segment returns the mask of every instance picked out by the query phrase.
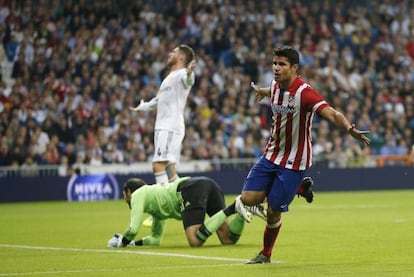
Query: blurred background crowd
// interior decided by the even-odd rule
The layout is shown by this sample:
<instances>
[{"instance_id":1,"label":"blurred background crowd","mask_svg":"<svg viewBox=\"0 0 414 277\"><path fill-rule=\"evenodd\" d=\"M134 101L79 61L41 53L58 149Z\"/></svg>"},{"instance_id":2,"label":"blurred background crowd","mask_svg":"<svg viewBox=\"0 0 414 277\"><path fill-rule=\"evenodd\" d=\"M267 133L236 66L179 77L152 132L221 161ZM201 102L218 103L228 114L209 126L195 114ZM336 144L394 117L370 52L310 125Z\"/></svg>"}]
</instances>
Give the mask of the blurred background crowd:
<instances>
[{"instance_id":1,"label":"blurred background crowd","mask_svg":"<svg viewBox=\"0 0 414 277\"><path fill-rule=\"evenodd\" d=\"M316 117L314 123L314 165L321 167L354 167L377 166L379 157L408 155L414 143L414 2L409 0L357 1L324 1L184 0L171 1L85 0L2 0L0 6L0 32L2 43L0 50L1 75L0 90L0 166L27 167L38 165L67 165L88 164L93 165L150 161L153 153L153 128L156 111L149 113L130 112L127 107L137 105L141 99L149 100L154 97L166 71L167 53L181 43L191 45L197 54L196 83L190 94L186 110L186 135L182 151L182 160L253 158L260 157L269 133L271 113L267 102L256 103L250 85L251 80L262 86L269 85L273 77L271 65L273 47L289 43L301 52L300 74L336 108L340 110L362 130L371 130L372 146L364 148L355 140ZM411 163L403 159L392 163Z\"/></svg>"}]
</instances>

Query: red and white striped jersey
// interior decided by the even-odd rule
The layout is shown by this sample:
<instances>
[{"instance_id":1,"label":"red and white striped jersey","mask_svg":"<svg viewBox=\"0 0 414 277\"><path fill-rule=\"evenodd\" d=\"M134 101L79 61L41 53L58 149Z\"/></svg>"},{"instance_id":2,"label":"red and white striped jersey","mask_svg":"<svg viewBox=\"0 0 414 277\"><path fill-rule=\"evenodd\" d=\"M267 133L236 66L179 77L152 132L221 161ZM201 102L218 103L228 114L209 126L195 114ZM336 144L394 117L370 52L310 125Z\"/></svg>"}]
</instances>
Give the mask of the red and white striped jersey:
<instances>
[{"instance_id":1,"label":"red and white striped jersey","mask_svg":"<svg viewBox=\"0 0 414 277\"><path fill-rule=\"evenodd\" d=\"M272 122L271 134L263 154L264 157L273 163L283 167L295 170L304 170L309 168L312 164L311 130L313 117L315 113L319 114L322 109L329 106L322 96L308 84L298 76L287 90L281 89L276 81L272 81L271 85L270 102L273 115Z\"/></svg>"}]
</instances>

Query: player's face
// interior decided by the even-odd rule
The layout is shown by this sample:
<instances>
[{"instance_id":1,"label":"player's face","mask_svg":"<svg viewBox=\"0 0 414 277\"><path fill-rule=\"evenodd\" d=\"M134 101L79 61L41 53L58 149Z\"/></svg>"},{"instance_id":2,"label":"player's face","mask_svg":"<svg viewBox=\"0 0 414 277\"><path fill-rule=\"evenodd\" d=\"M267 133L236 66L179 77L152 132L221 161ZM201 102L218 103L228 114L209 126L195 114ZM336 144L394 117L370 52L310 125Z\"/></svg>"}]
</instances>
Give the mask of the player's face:
<instances>
[{"instance_id":1,"label":"player's face","mask_svg":"<svg viewBox=\"0 0 414 277\"><path fill-rule=\"evenodd\" d=\"M177 63L179 54L180 54L179 49L178 47L177 47L172 50L174 51L171 51L168 55L167 65L170 67L176 64Z\"/></svg>"},{"instance_id":2,"label":"player's face","mask_svg":"<svg viewBox=\"0 0 414 277\"><path fill-rule=\"evenodd\" d=\"M278 82L284 87L284 85L289 86L292 81L296 78L296 73L297 65L291 65L287 57L275 56L273 58L273 66L272 66L274 74L274 80Z\"/></svg>"}]
</instances>

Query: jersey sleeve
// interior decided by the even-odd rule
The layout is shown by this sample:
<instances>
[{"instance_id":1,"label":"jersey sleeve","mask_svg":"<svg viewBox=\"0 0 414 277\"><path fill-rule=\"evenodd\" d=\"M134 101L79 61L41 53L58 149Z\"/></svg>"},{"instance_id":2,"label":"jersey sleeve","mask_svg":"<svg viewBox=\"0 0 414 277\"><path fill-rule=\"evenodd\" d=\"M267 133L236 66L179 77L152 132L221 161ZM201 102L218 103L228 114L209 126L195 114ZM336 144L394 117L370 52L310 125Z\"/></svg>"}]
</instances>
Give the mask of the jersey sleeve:
<instances>
[{"instance_id":1,"label":"jersey sleeve","mask_svg":"<svg viewBox=\"0 0 414 277\"><path fill-rule=\"evenodd\" d=\"M182 75L181 80L183 85L185 89L191 88L193 85L195 81L195 75L193 71L190 75L188 75L185 70L184 72L186 72Z\"/></svg>"},{"instance_id":2,"label":"jersey sleeve","mask_svg":"<svg viewBox=\"0 0 414 277\"><path fill-rule=\"evenodd\" d=\"M309 87L303 90L302 97L301 102L302 100L302 105L305 109L305 110L314 112L320 115L320 113L324 108L329 107L329 105L321 95L314 89L310 87Z\"/></svg>"},{"instance_id":3,"label":"jersey sleeve","mask_svg":"<svg viewBox=\"0 0 414 277\"><path fill-rule=\"evenodd\" d=\"M133 240L140 230L140 228L144 219L144 208L145 192L143 191L139 191L131 200L131 208L130 223L127 229L124 234L124 237L128 239L129 240Z\"/></svg>"},{"instance_id":4,"label":"jersey sleeve","mask_svg":"<svg viewBox=\"0 0 414 277\"><path fill-rule=\"evenodd\" d=\"M150 235L143 238L142 237L143 245L160 245L160 243L164 233L165 221L166 220L159 220L155 218L153 218L153 222L151 231L151 235Z\"/></svg>"}]
</instances>

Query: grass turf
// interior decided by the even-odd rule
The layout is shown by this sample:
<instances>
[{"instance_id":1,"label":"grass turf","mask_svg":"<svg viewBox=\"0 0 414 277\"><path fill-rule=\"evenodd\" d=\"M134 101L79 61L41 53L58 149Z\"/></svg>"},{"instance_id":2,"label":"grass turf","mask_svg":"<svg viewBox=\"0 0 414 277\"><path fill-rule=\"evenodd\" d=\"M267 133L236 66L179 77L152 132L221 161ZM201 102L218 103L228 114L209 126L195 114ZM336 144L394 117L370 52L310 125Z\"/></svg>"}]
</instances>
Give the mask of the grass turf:
<instances>
[{"instance_id":1,"label":"grass turf","mask_svg":"<svg viewBox=\"0 0 414 277\"><path fill-rule=\"evenodd\" d=\"M259 217L245 226L245 230L238 244L233 246L221 246L215 234L200 248L188 247L180 220L170 220L161 246L112 249L106 247L107 240L116 232L124 232L129 220L129 212L124 201L83 202L53 202L0 204L0 276L215 276L406 276L414 276L414 190L396 190L392 191L348 192L337 193L325 192L317 193L314 203L308 205L304 199L295 199L290 206L290 211L283 216L283 225L273 253L272 264L258 265L245 265L244 261L254 256L261 248L264 223ZM150 229L143 227L138 237L148 234ZM235 196L226 196L226 203L230 203Z\"/></svg>"}]
</instances>

